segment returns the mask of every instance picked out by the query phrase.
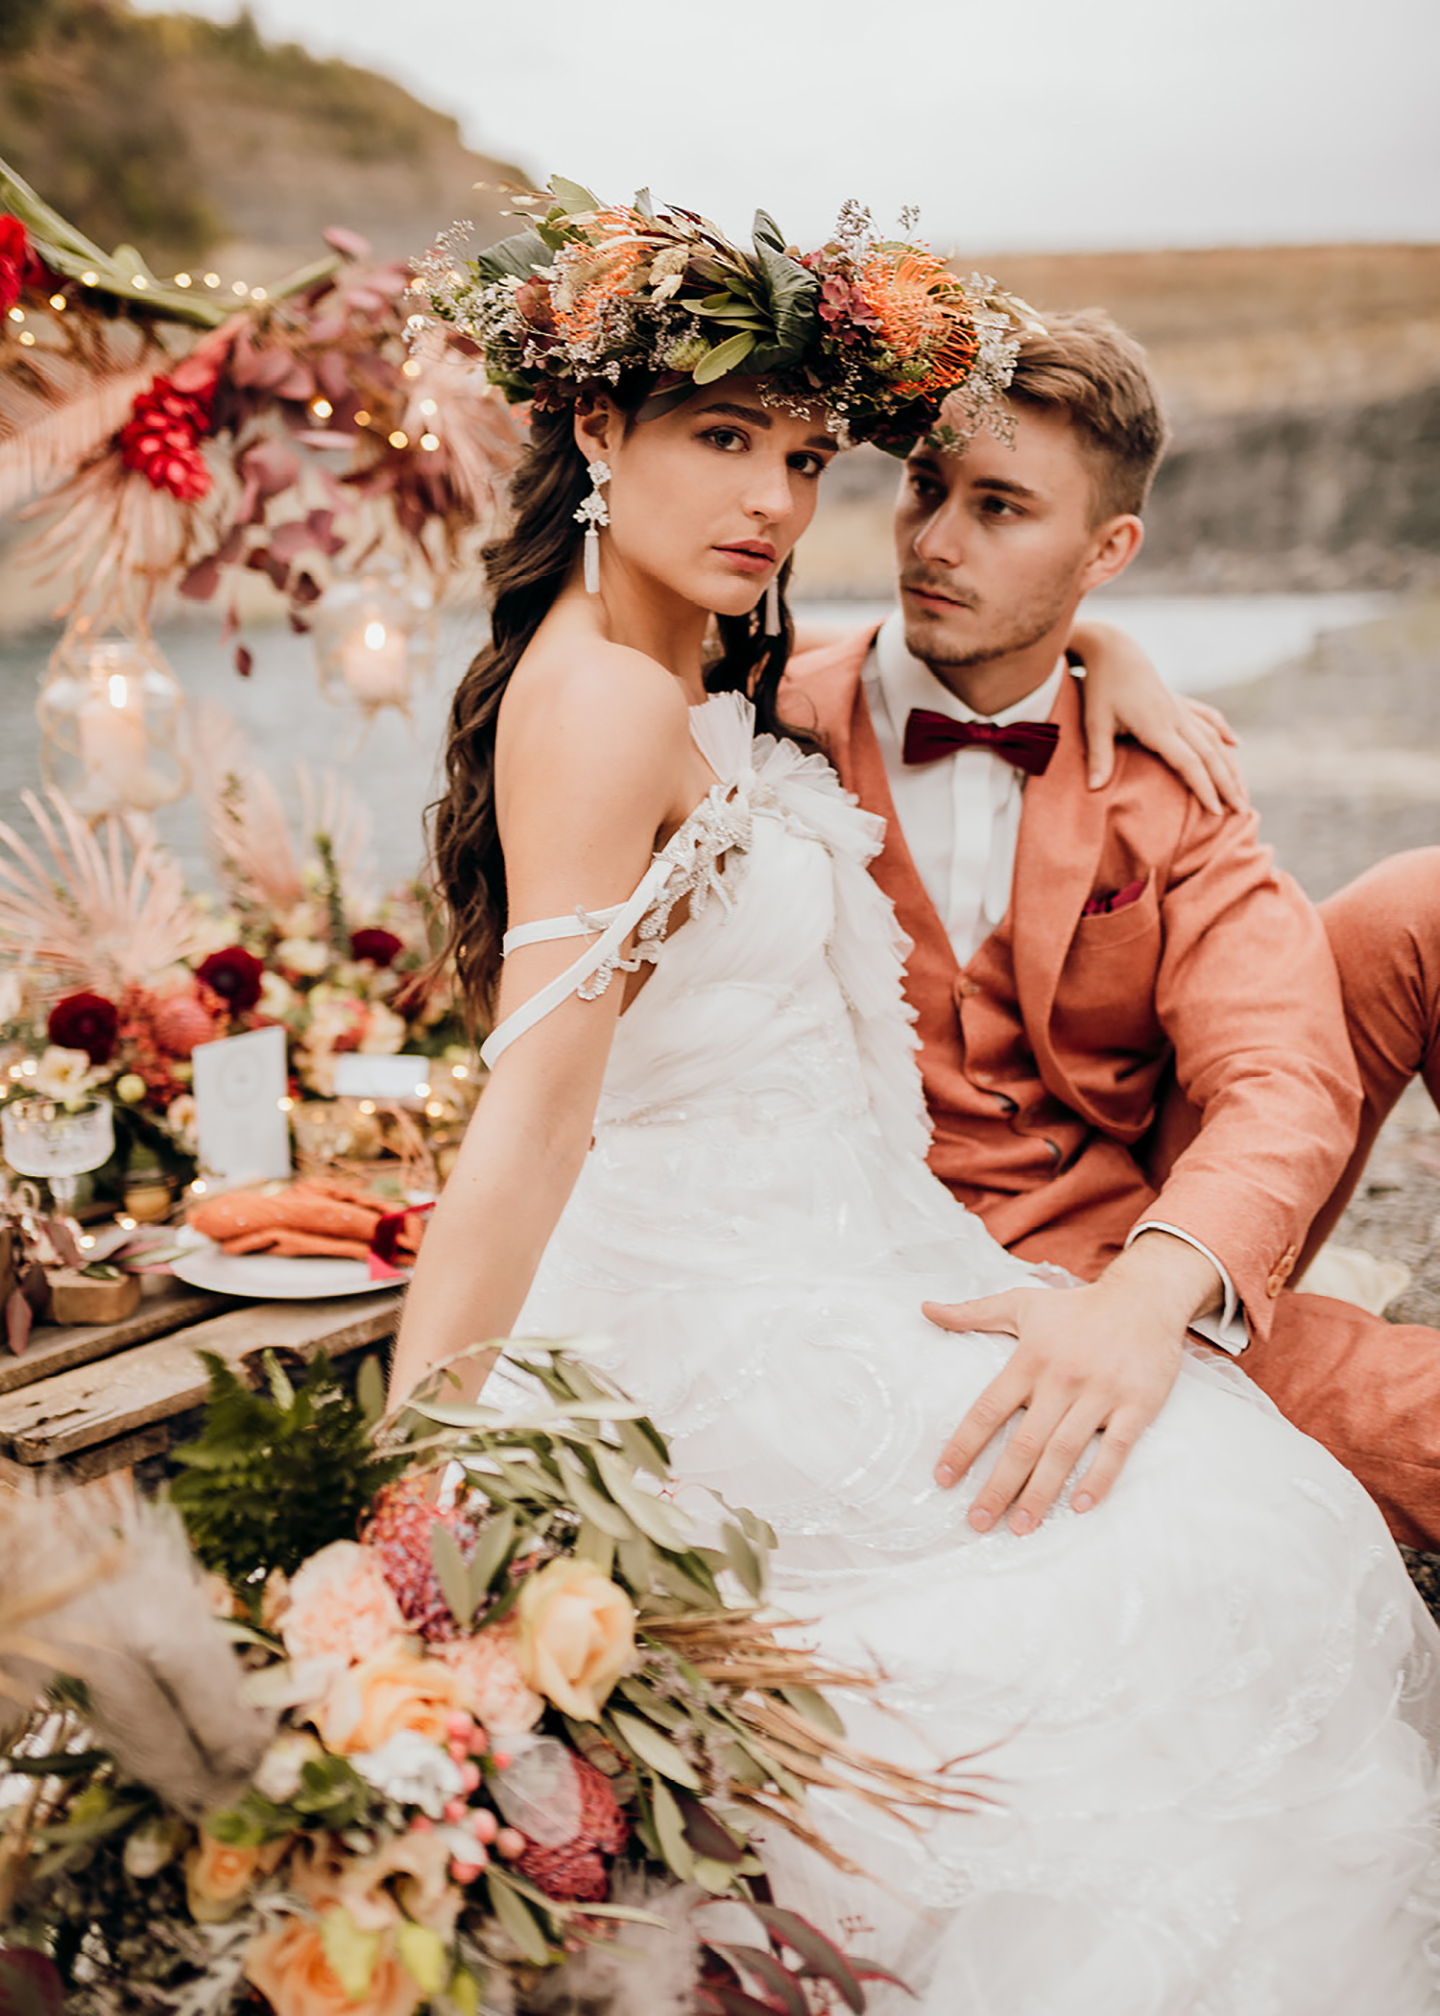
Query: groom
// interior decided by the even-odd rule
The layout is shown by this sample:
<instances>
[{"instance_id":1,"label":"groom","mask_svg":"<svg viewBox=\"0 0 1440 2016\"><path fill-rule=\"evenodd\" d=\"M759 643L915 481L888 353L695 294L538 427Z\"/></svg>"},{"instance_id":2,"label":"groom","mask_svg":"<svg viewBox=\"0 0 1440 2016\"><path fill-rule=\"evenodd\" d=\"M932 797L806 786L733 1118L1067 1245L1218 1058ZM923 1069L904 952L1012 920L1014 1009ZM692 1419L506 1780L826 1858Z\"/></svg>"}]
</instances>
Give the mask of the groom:
<instances>
[{"instance_id":1,"label":"groom","mask_svg":"<svg viewBox=\"0 0 1440 2016\"><path fill-rule=\"evenodd\" d=\"M1023 343L1010 394L1013 440L981 432L960 455L918 448L907 462L895 519L901 609L880 628L795 658L787 700L791 718L819 732L845 783L888 827L874 871L914 944L908 967L938 1175L1019 1256L1062 1264L1086 1284L1059 1292L1025 1290L926 1312L944 1329L1005 1331L1019 1346L940 1455L937 1480L953 1484L1007 1419L1015 1431L969 1514L973 1526L1034 1530L1094 1436L1099 1437L1071 1501L1078 1512L1101 1500L1176 1379L1187 1329L1230 1352L1298 1425L1331 1448L1376 1497L1400 1540L1440 1548L1440 1332L1385 1323L1348 1304L1289 1289L1345 1205L1385 1114L1416 1071L1440 1094L1440 851L1396 857L1317 911L1259 842L1253 811L1207 812L1154 756L1127 745L1103 789L1088 786L1076 677L1063 652L1080 599L1122 571L1140 548L1144 505L1165 430L1142 351L1101 314L1058 315Z\"/></svg>"}]
</instances>

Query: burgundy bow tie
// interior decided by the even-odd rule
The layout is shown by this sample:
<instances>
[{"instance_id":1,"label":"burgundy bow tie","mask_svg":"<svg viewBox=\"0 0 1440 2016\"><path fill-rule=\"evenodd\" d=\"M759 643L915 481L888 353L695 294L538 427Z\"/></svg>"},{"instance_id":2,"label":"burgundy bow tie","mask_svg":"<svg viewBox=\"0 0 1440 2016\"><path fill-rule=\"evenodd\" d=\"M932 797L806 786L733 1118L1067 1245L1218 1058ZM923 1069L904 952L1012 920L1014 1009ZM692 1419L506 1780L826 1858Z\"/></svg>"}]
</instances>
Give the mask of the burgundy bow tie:
<instances>
[{"instance_id":1,"label":"burgundy bow tie","mask_svg":"<svg viewBox=\"0 0 1440 2016\"><path fill-rule=\"evenodd\" d=\"M1044 773L1059 737L1059 727L1051 722L1021 722L1006 726L985 722L962 722L935 711L914 708L907 717L903 741L903 761L908 765L928 764L963 748L982 746L1029 775L1037 776Z\"/></svg>"}]
</instances>

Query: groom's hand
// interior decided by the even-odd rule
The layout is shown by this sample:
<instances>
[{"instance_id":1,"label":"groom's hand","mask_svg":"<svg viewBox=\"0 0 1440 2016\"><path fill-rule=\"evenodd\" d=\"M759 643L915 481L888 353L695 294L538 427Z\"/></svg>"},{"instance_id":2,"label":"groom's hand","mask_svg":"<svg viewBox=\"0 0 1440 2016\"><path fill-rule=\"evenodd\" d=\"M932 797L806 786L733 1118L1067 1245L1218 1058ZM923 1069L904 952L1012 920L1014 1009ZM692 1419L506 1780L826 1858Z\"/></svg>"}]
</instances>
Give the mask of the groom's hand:
<instances>
[{"instance_id":1,"label":"groom's hand","mask_svg":"<svg viewBox=\"0 0 1440 2016\"><path fill-rule=\"evenodd\" d=\"M1178 1376L1186 1327L1194 1317L1220 1306L1221 1285L1215 1266L1194 1247L1161 1231L1145 1231L1094 1284L1069 1289L1021 1288L959 1305L924 1304L924 1314L942 1329L1010 1334L1019 1341L1007 1366L977 1399L940 1455L934 1476L943 1488L956 1483L1007 1421L1022 1415L968 1516L972 1527L985 1532L1008 1513L1011 1530L1020 1535L1036 1529L1095 1435L1102 1439L1070 1502L1079 1513L1105 1498L1140 1435L1160 1411Z\"/></svg>"}]
</instances>

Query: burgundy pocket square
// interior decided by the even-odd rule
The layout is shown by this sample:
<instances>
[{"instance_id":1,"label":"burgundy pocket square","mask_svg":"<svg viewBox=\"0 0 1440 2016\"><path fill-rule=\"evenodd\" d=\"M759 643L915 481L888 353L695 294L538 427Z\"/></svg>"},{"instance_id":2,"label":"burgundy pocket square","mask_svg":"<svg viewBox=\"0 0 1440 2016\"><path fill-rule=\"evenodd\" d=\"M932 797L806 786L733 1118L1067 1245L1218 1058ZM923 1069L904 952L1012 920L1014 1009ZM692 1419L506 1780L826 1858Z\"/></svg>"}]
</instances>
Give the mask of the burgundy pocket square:
<instances>
[{"instance_id":1,"label":"burgundy pocket square","mask_svg":"<svg viewBox=\"0 0 1440 2016\"><path fill-rule=\"evenodd\" d=\"M1093 894L1086 900L1081 914L1085 917L1113 914L1126 908L1139 900L1148 885L1145 877L1131 882L1119 889L1107 892Z\"/></svg>"}]
</instances>

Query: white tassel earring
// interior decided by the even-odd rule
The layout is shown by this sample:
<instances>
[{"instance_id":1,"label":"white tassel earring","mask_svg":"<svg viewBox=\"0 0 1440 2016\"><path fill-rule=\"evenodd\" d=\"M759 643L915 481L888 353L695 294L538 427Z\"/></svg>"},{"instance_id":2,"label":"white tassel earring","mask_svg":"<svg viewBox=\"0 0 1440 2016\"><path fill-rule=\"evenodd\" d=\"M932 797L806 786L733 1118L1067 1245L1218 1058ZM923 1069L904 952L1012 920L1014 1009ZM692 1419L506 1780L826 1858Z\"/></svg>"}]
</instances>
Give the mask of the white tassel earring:
<instances>
[{"instance_id":1,"label":"white tassel earring","mask_svg":"<svg viewBox=\"0 0 1440 2016\"><path fill-rule=\"evenodd\" d=\"M584 584L587 594L596 595L600 589L600 528L610 524L608 508L603 495L603 487L611 478L611 470L603 460L592 460L586 465L592 486L590 493L573 514L575 520L585 526L584 547Z\"/></svg>"},{"instance_id":2,"label":"white tassel earring","mask_svg":"<svg viewBox=\"0 0 1440 2016\"><path fill-rule=\"evenodd\" d=\"M778 575L770 582L764 600L763 634L774 638L782 633L780 590Z\"/></svg>"}]
</instances>

